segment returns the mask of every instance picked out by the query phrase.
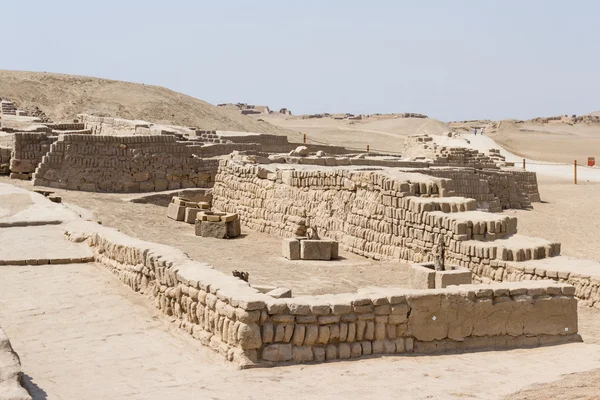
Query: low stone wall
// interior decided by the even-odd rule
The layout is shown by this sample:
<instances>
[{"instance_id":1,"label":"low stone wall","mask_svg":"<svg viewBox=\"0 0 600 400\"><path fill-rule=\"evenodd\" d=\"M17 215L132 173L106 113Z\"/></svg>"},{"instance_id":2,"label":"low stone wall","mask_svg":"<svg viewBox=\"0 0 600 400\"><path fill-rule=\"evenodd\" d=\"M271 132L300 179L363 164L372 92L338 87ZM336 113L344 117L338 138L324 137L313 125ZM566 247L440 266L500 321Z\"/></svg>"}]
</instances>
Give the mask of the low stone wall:
<instances>
[{"instance_id":1,"label":"low stone wall","mask_svg":"<svg viewBox=\"0 0 600 400\"><path fill-rule=\"evenodd\" d=\"M582 340L577 333L577 301L573 296L575 289L567 285L550 282L531 282L477 286L469 285L447 289L414 291L395 288L376 288L351 294L312 296L283 299L276 299L260 293L245 282L217 271L208 265L193 261L179 250L134 239L112 229L86 222L70 225L67 235L73 241L87 241L94 251L96 260L109 269L134 290L154 296L157 308L167 315L175 317L178 325L203 343L244 367L348 359L381 354L438 353L453 350L500 349L561 343Z\"/></svg>"},{"instance_id":2,"label":"low stone wall","mask_svg":"<svg viewBox=\"0 0 600 400\"><path fill-rule=\"evenodd\" d=\"M487 283L494 282L513 282L549 279L575 286L575 296L588 306L600 309L600 262L591 260L584 260L560 256L554 258L521 262L494 260L488 265L468 265L476 276L478 281Z\"/></svg>"},{"instance_id":3,"label":"low stone wall","mask_svg":"<svg viewBox=\"0 0 600 400\"><path fill-rule=\"evenodd\" d=\"M9 340L4 331L0 327L0 400L31 400L31 397L25 389L21 385L21 366L19 357L13 349Z\"/></svg>"},{"instance_id":4,"label":"low stone wall","mask_svg":"<svg viewBox=\"0 0 600 400\"><path fill-rule=\"evenodd\" d=\"M72 123L58 123L44 124L54 131L81 131L86 130L85 123L81 122L82 123L74 122Z\"/></svg>"},{"instance_id":5,"label":"low stone wall","mask_svg":"<svg viewBox=\"0 0 600 400\"><path fill-rule=\"evenodd\" d=\"M108 192L146 192L198 187L212 187L218 164L218 160L204 160L195 156L190 148L176 141L174 136L115 136L70 134L60 136L57 142L53 144L34 175L34 185L87 191Z\"/></svg>"},{"instance_id":6,"label":"low stone wall","mask_svg":"<svg viewBox=\"0 0 600 400\"><path fill-rule=\"evenodd\" d=\"M46 133L21 133L14 133L14 144L11 157L10 170L15 176L24 179L28 179L35 170L38 164L41 162L43 157L50 149L51 144L57 140L57 137Z\"/></svg>"}]
</instances>

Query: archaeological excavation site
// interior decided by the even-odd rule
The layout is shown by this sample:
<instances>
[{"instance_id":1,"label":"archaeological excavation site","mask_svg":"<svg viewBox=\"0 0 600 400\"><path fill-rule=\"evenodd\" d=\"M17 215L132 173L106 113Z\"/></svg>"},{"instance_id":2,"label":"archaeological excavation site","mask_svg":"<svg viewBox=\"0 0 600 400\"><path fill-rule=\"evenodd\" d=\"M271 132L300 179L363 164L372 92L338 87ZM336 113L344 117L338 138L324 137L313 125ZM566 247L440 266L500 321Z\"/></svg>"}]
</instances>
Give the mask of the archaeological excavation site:
<instances>
[{"instance_id":1,"label":"archaeological excavation site","mask_svg":"<svg viewBox=\"0 0 600 400\"><path fill-rule=\"evenodd\" d=\"M351 363L422 362L474 354L484 360L499 352L521 351L520 358L535 362L535 351L557 351L565 346L587 346L581 334L578 314L596 318L591 310L600 308L600 262L561 255L560 242L519 233L519 217L544 204L536 172L525 169L499 147L483 148L463 130L451 127L439 134L416 133L405 137L403 154L314 142L299 135L200 128L86 114L55 122L40 112L36 115L3 98L0 119L0 269L2 277L0 327L0 399L29 399L46 390L35 383L62 361L95 354L95 361L123 357L115 374L100 377L122 389L146 349L172 354L179 364L185 348L211 353L200 362L214 369L233 366L227 373L233 381L244 369L261 370L265 367L286 370L298 365L335 370L341 361ZM35 355L48 353L33 377L27 374ZM181 364L186 380L206 373ZM115 335L126 339L104 345ZM90 368L106 368L99 362Z\"/></svg>"}]
</instances>

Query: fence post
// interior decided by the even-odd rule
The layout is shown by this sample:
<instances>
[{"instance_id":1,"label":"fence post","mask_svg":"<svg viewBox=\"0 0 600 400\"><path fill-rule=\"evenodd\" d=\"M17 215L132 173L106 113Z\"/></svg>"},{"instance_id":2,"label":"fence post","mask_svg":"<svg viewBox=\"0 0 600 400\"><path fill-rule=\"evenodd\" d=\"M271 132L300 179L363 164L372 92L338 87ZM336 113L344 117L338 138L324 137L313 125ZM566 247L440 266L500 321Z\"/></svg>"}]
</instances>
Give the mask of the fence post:
<instances>
[{"instance_id":1,"label":"fence post","mask_svg":"<svg viewBox=\"0 0 600 400\"><path fill-rule=\"evenodd\" d=\"M304 134L303 139L303 143L306 144L307 136L308 135Z\"/></svg>"},{"instance_id":2,"label":"fence post","mask_svg":"<svg viewBox=\"0 0 600 400\"><path fill-rule=\"evenodd\" d=\"M370 145L367 145L367 153L371 152L370 151Z\"/></svg>"},{"instance_id":3,"label":"fence post","mask_svg":"<svg viewBox=\"0 0 600 400\"><path fill-rule=\"evenodd\" d=\"M577 184L577 160L574 160L574 184Z\"/></svg>"},{"instance_id":4,"label":"fence post","mask_svg":"<svg viewBox=\"0 0 600 400\"><path fill-rule=\"evenodd\" d=\"M526 161L523 157L522 166L523 164L523 170L526 170Z\"/></svg>"}]
</instances>

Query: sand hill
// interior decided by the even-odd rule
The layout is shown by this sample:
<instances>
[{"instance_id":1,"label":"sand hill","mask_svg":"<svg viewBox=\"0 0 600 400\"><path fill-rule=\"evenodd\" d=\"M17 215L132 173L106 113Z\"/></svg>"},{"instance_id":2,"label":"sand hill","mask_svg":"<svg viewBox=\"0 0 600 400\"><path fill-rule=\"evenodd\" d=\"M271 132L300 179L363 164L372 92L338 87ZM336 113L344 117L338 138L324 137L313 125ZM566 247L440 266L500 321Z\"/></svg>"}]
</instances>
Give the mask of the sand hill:
<instances>
[{"instance_id":1,"label":"sand hill","mask_svg":"<svg viewBox=\"0 0 600 400\"><path fill-rule=\"evenodd\" d=\"M593 113L588 116L574 118L570 116L540 118L524 121L511 120L497 121L481 120L454 122L449 123L451 128L464 134L466 138L471 137L474 128L480 129L484 127L486 135L494 139L500 146L514 154L528 159L572 164L575 159L579 165L587 165L587 157L596 157L600 165L600 119L589 118L589 116L600 116L600 113Z\"/></svg>"},{"instance_id":2,"label":"sand hill","mask_svg":"<svg viewBox=\"0 0 600 400\"><path fill-rule=\"evenodd\" d=\"M199 127L208 130L217 129L293 135L289 131L243 115L238 112L220 108L198 99L162 87L97 78L60 74L48 73L0 70L0 97L14 101L20 109L37 106L52 120L57 121L73 118L80 113L144 120L157 123Z\"/></svg>"},{"instance_id":3,"label":"sand hill","mask_svg":"<svg viewBox=\"0 0 600 400\"><path fill-rule=\"evenodd\" d=\"M302 116L285 116L278 113L259 117L274 125L301 133L296 134L295 141L301 141L305 132L309 143L320 142L354 148L365 151L368 144L371 150L382 152L402 152L404 148L404 140L406 136L417 134L439 134L451 130L446 123L430 118L403 118L395 115L383 116L371 116L361 120L336 119L331 116L319 118L306 118Z\"/></svg>"}]
</instances>

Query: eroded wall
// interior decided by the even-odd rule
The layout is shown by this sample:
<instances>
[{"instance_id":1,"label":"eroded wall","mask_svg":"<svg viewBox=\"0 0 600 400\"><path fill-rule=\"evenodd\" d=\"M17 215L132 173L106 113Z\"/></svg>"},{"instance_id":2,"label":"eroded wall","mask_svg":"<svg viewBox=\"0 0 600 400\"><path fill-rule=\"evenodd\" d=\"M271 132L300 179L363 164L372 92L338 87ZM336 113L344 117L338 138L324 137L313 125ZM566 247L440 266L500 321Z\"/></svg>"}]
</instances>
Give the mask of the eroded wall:
<instances>
[{"instance_id":1,"label":"eroded wall","mask_svg":"<svg viewBox=\"0 0 600 400\"><path fill-rule=\"evenodd\" d=\"M218 164L217 160L202 159L194 155L191 149L175 140L174 136L115 136L70 134L72 135L60 135L58 141L53 144L34 175L34 185L87 191L106 192L144 192L199 187L211 187Z\"/></svg>"},{"instance_id":2,"label":"eroded wall","mask_svg":"<svg viewBox=\"0 0 600 400\"><path fill-rule=\"evenodd\" d=\"M303 235L307 226L316 227L321 235L337 240L346 250L375 259L402 259L416 262L431 261L431 250L442 234L446 247L446 259L459 265L486 262L496 259L521 261L560 255L560 244L540 239L522 242L513 235L517 233L517 221L515 217L478 211L476 200L459 197L446 197L453 194L454 184L451 180L415 173L404 173L396 171L359 171L344 169L302 170L281 170L223 160L220 164L213 191L214 197L213 204L216 209L240 214L242 223L255 230L283 237Z\"/></svg>"}]
</instances>

